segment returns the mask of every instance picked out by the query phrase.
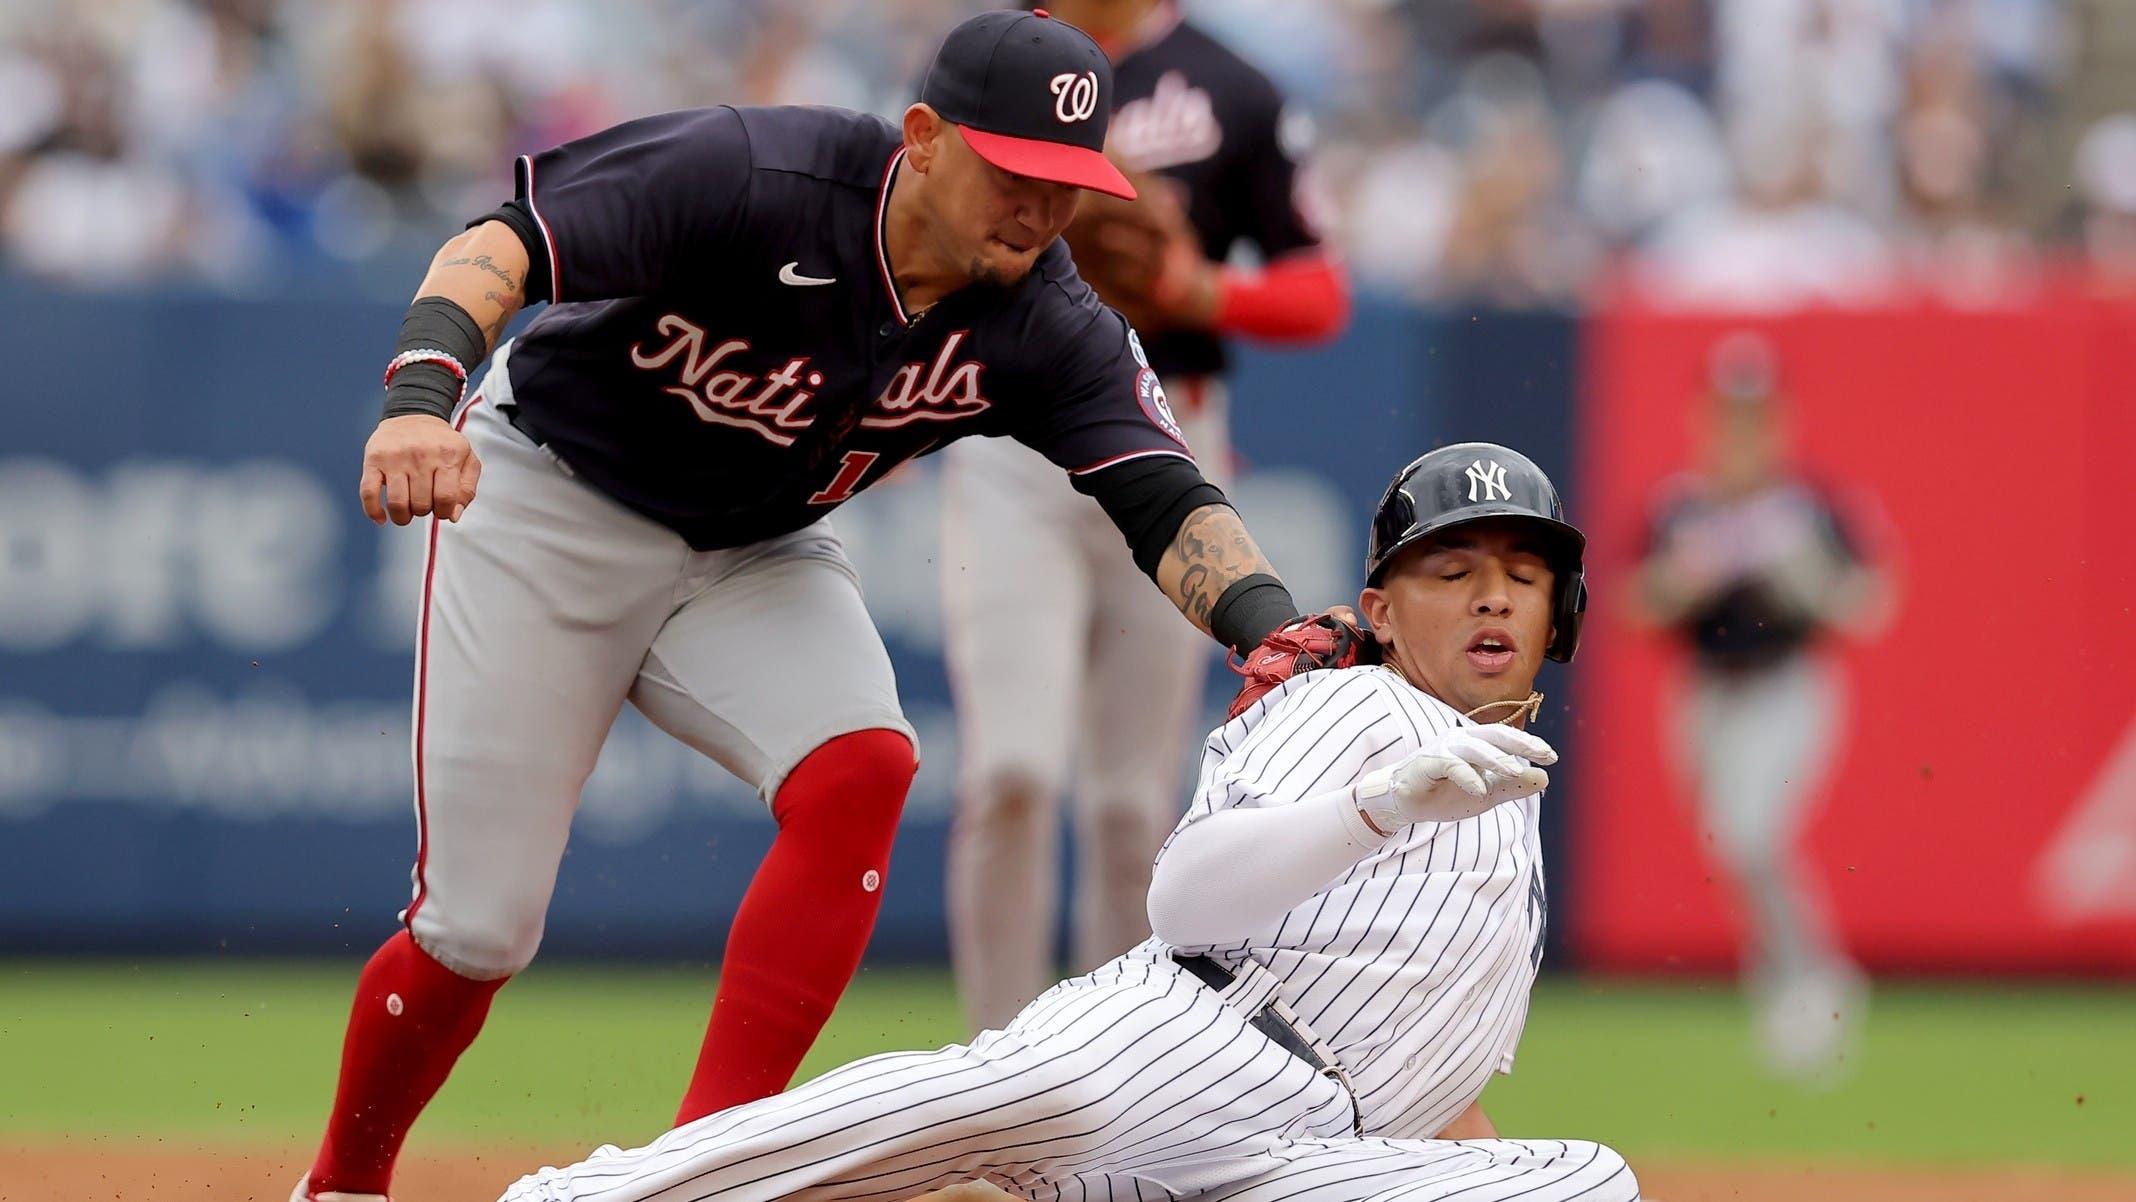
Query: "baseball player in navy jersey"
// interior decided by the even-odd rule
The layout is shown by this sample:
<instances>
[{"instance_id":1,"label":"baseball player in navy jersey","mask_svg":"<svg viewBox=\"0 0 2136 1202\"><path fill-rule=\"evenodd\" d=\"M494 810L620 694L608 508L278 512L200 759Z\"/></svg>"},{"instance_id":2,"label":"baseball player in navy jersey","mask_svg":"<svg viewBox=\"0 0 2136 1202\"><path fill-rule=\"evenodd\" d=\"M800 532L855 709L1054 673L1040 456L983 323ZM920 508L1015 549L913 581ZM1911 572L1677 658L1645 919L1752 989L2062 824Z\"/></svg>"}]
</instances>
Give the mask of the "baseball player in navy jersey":
<instances>
[{"instance_id":1,"label":"baseball player in navy jersey","mask_svg":"<svg viewBox=\"0 0 2136 1202\"><path fill-rule=\"evenodd\" d=\"M1419 458L1392 483L1374 521L1362 602L1383 663L1291 674L1208 737L1194 801L1159 855L1147 904L1155 936L1087 975L1061 983L972 1044L865 1058L791 1091L690 1122L634 1152L605 1148L573 1167L542 1169L507 1190L507 1202L891 1202L972 1178L1045 1202L1193 1197L1211 1202L1624 1201L1639 1191L1622 1157L1595 1142L1499 1138L1478 1100L1490 1078L1512 1067L1546 924L1537 828L1551 747L1522 729L1540 702L1532 687L1542 660L1573 657L1584 603L1582 534L1563 521L1554 487L1529 460L1501 446L1460 443Z\"/></svg>"},{"instance_id":2,"label":"baseball player in navy jersey","mask_svg":"<svg viewBox=\"0 0 2136 1202\"><path fill-rule=\"evenodd\" d=\"M1891 578L1877 566L1866 498L1842 498L1791 464L1773 349L1760 335L1738 332L1717 342L1712 353L1703 464L1664 483L1650 522L1633 614L1681 639L1690 650L1685 696L1671 698L1673 725L1713 847L1732 871L1751 933L1744 957L1758 1051L1773 1073L1815 1081L1842 1069L1868 1001L1868 983L1841 940L1802 837L1833 764L1846 707L1843 681L1828 647L1829 635L1869 636L1888 619L1893 597Z\"/></svg>"},{"instance_id":3,"label":"baseball player in navy jersey","mask_svg":"<svg viewBox=\"0 0 2136 1202\"><path fill-rule=\"evenodd\" d=\"M1190 621L1236 651L1346 630L1337 618L1303 619L1220 491L1202 479L1134 333L1080 281L1059 238L1084 188L1133 192L1102 151L1112 105L1110 63L1087 35L1037 14L992 12L952 30L901 125L837 109L717 108L647 117L518 161L516 197L443 246L417 293L387 372L385 415L364 451L360 496L374 521L432 518L416 656L413 743L419 846L404 926L362 970L323 1146L296 1196L324 1202L383 1194L406 1131L478 1031L496 989L533 957L579 791L623 702L760 789L779 830L734 919L707 1034L678 1118L685 1120L782 1089L850 978L873 924L915 752L887 658L826 515L900 463L970 435L1009 437L1045 456L1108 514L1143 570ZM496 355L470 400L462 388L519 307L543 299L550 307Z\"/></svg>"},{"instance_id":4,"label":"baseball player in navy jersey","mask_svg":"<svg viewBox=\"0 0 2136 1202\"><path fill-rule=\"evenodd\" d=\"M1147 587L1104 513L1032 449L1004 440L967 440L946 454L943 594L961 743L958 803L948 855L948 900L957 983L973 1030L1002 1026L1053 980L1060 806L1072 776L1077 855L1072 968L1083 972L1148 937L1144 903L1154 851L1177 816L1175 791L1210 653ZM1137 174L1138 198L1086 202L1067 234L1080 272L1104 300L1131 316L1204 473L1223 483L1231 454L1223 381L1228 337L1297 343L1335 336L1348 317L1344 273L1303 213L1294 131L1273 83L1182 16L1173 0L1065 0L1049 9L1092 35L1112 58L1115 82L1109 152ZM1240 245L1262 261L1252 270L1225 264Z\"/></svg>"}]
</instances>

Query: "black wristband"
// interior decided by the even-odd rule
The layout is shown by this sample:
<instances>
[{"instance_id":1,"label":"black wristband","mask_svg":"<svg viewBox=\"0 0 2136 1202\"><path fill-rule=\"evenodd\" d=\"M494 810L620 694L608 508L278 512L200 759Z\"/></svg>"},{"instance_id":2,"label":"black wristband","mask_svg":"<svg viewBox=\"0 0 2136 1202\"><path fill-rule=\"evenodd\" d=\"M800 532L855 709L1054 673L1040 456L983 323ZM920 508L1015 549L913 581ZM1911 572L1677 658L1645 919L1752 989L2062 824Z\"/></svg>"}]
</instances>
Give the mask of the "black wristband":
<instances>
[{"instance_id":1,"label":"black wristband","mask_svg":"<svg viewBox=\"0 0 2136 1202\"><path fill-rule=\"evenodd\" d=\"M478 323L462 306L447 298L427 295L414 301L405 317L396 348L395 362L401 365L393 369L387 380L382 419L420 412L448 420L464 392L465 378L441 362L431 361L401 362L410 352L443 352L468 373L487 356L487 341Z\"/></svg>"},{"instance_id":2,"label":"black wristband","mask_svg":"<svg viewBox=\"0 0 2136 1202\"><path fill-rule=\"evenodd\" d=\"M1227 587L1212 607L1210 615L1211 632L1221 643L1242 655L1249 653L1271 632L1300 615L1294 600L1279 578L1268 573L1258 573L1237 580Z\"/></svg>"},{"instance_id":3,"label":"black wristband","mask_svg":"<svg viewBox=\"0 0 2136 1202\"><path fill-rule=\"evenodd\" d=\"M464 391L464 383L457 373L437 362L414 362L395 370L386 390L381 420L413 414L425 414L449 421Z\"/></svg>"}]
</instances>

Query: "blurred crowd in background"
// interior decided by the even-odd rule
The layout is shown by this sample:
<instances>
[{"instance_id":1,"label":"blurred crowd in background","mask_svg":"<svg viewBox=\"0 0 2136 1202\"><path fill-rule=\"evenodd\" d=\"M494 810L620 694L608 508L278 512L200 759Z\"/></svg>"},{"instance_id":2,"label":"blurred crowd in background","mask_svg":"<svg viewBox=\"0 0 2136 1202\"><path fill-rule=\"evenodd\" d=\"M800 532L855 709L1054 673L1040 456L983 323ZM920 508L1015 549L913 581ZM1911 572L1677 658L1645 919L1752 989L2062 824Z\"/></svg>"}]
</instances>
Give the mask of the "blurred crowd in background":
<instances>
[{"instance_id":1,"label":"blurred crowd in background","mask_svg":"<svg viewBox=\"0 0 2136 1202\"><path fill-rule=\"evenodd\" d=\"M1315 133L1316 193L1364 288L1422 300L1501 305L1569 305L1604 280L1632 281L1665 301L1753 310L1873 300L1906 288L1957 304L1992 304L2023 292L2060 263L2081 263L2110 286L2136 289L2136 7L2127 0L1188 0L1187 11L1277 77ZM303 285L402 293L408 262L509 193L511 157L650 111L715 103L822 102L893 114L907 101L937 37L975 3L952 0L12 0L0 10L0 268L87 289L172 280L244 295Z\"/></svg>"}]
</instances>

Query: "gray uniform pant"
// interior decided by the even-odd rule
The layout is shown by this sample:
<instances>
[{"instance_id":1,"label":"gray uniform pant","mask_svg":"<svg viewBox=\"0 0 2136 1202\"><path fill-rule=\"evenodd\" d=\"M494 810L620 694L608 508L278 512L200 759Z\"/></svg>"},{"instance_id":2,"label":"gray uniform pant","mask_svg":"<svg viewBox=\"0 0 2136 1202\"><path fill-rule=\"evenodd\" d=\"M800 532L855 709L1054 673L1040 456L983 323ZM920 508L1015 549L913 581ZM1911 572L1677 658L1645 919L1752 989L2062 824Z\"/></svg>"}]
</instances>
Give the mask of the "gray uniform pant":
<instances>
[{"instance_id":1,"label":"gray uniform pant","mask_svg":"<svg viewBox=\"0 0 2136 1202\"><path fill-rule=\"evenodd\" d=\"M877 727L913 734L899 709L890 661L863 605L855 577L827 521L747 547L704 552L576 479L565 465L506 421L499 408L512 404L506 346L459 420L485 468L478 496L458 523L432 522L418 639L413 746L420 843L407 922L416 942L448 969L480 980L517 973L535 954L573 814L608 732L626 699L666 732L720 763L769 799L803 756L836 735Z\"/></svg>"},{"instance_id":2,"label":"gray uniform pant","mask_svg":"<svg viewBox=\"0 0 2136 1202\"><path fill-rule=\"evenodd\" d=\"M1847 963L1831 930L1822 891L1797 850L1813 801L1827 778L1843 699L1834 666L1812 653L1802 653L1763 669L1740 673L1695 672L1679 727L1687 759L1696 779L1703 821L1740 883L1753 925L1752 974L1762 985L1776 985L1809 972L1827 970Z\"/></svg>"},{"instance_id":3,"label":"gray uniform pant","mask_svg":"<svg viewBox=\"0 0 2136 1202\"><path fill-rule=\"evenodd\" d=\"M1071 970L1085 971L1149 937L1146 900L1154 854L1179 817L1182 759L1214 646L1188 623L1136 565L1118 530L1094 501L1074 491L1061 469L1008 439L966 439L944 452L943 600L961 751L956 812L948 855L948 908L957 981L973 1030L1002 1026L1057 977L1052 948L1058 904L1060 812L1071 774L1077 851ZM1165 384L1206 476L1221 483L1229 447L1221 384L1194 380Z\"/></svg>"}]
</instances>

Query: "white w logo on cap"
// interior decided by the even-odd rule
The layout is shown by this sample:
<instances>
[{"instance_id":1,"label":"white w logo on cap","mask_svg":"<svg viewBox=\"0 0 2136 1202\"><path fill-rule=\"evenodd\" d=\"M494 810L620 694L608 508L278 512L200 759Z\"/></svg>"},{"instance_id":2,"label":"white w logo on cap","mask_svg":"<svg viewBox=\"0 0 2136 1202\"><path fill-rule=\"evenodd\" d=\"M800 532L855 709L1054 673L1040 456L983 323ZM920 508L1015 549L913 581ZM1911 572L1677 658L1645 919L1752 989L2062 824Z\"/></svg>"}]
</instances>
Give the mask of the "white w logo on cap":
<instances>
[{"instance_id":1,"label":"white w logo on cap","mask_svg":"<svg viewBox=\"0 0 2136 1202\"><path fill-rule=\"evenodd\" d=\"M1065 72L1055 75L1050 82L1050 90L1055 98L1055 109L1058 119L1064 124L1086 120L1094 115L1097 103L1098 83L1094 72L1087 71L1082 73Z\"/></svg>"},{"instance_id":2,"label":"white w logo on cap","mask_svg":"<svg viewBox=\"0 0 2136 1202\"><path fill-rule=\"evenodd\" d=\"M1492 460L1487 468L1482 460L1475 461L1464 471L1469 483L1468 500L1472 502L1499 499L1510 499L1511 493L1506 484L1504 466ZM1477 494L1480 486L1482 493L1481 497Z\"/></svg>"}]
</instances>

